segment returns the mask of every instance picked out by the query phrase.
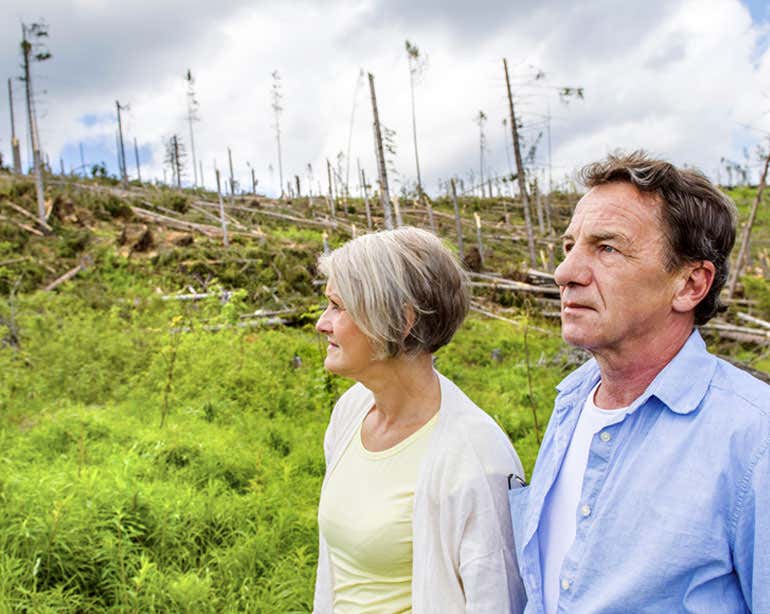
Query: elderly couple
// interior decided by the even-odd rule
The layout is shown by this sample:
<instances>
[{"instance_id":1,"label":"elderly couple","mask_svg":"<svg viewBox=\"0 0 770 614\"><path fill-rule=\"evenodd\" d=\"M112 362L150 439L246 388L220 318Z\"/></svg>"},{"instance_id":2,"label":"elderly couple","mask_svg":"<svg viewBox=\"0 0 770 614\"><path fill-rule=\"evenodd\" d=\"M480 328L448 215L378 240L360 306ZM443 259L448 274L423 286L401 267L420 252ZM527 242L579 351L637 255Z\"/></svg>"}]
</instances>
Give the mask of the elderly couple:
<instances>
[{"instance_id":1,"label":"elderly couple","mask_svg":"<svg viewBox=\"0 0 770 614\"><path fill-rule=\"evenodd\" d=\"M412 227L361 236L321 259L329 302L316 327L328 340L325 368L358 382L341 397L332 414L324 442L326 465L318 512L320 542L314 606L315 613L341 613L676 612L770 612L770 387L709 353L697 329L717 313L735 233L735 205L701 174L638 153L612 156L583 170L582 180L588 188L562 238L564 258L554 274L561 291L562 334L566 342L587 349L594 357L562 382L529 486L525 483L521 464L505 433L455 385L433 369L432 354L450 341L469 308L462 269L436 237Z\"/></svg>"}]
</instances>

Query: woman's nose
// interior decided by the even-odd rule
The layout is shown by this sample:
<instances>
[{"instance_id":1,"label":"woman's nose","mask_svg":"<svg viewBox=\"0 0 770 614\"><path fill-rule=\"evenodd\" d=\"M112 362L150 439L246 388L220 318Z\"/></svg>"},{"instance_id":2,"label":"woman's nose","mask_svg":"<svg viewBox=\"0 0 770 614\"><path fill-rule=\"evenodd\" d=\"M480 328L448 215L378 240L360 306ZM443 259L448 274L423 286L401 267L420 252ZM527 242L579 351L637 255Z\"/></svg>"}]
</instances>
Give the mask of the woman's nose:
<instances>
[{"instance_id":1,"label":"woman's nose","mask_svg":"<svg viewBox=\"0 0 770 614\"><path fill-rule=\"evenodd\" d=\"M317 331L322 334L326 334L331 332L330 322L328 316L328 306L321 315L318 320L315 327Z\"/></svg>"}]
</instances>

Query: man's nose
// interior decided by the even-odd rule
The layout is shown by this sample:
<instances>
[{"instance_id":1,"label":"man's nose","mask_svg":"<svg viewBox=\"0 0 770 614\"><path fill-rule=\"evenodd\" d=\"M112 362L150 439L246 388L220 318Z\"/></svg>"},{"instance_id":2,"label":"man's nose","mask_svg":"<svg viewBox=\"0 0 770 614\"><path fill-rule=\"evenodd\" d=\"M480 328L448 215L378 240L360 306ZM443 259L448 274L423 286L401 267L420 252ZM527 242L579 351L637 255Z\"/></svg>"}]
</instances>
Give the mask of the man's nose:
<instances>
[{"instance_id":1,"label":"man's nose","mask_svg":"<svg viewBox=\"0 0 770 614\"><path fill-rule=\"evenodd\" d=\"M587 285L590 282L591 276L590 264L588 260L588 256L582 247L574 246L571 250L565 254L564 258L554 271L554 278L557 284L562 287L571 284Z\"/></svg>"}]
</instances>

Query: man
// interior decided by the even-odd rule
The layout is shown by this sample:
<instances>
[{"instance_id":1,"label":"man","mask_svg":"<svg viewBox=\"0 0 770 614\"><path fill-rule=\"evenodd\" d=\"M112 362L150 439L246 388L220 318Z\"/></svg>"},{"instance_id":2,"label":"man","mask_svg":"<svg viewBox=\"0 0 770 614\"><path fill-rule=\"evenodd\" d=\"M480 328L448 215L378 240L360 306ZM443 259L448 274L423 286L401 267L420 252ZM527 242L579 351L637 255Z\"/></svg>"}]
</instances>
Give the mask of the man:
<instances>
[{"instance_id":1,"label":"man","mask_svg":"<svg viewBox=\"0 0 770 614\"><path fill-rule=\"evenodd\" d=\"M589 191L581 200L563 237L564 259L554 274L560 288L563 339L592 353L593 358L560 383L555 407L539 453L530 487L510 491L517 554L528 597L527 612L770 612L770 387L709 353L697 329L720 310L718 295L727 277L728 256L735 239L735 206L702 175L638 153L612 156L583 170L583 180Z\"/></svg>"}]
</instances>

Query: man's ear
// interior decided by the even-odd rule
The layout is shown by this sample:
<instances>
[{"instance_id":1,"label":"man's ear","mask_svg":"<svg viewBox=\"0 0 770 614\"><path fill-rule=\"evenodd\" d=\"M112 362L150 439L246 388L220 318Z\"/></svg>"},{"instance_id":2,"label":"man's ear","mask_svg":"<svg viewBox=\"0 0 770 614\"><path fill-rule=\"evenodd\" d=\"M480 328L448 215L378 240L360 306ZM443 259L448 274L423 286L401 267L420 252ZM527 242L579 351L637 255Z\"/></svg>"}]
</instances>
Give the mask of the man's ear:
<instances>
[{"instance_id":1,"label":"man's ear","mask_svg":"<svg viewBox=\"0 0 770 614\"><path fill-rule=\"evenodd\" d=\"M693 311L700 302L705 298L712 286L715 275L715 267L713 263L707 260L685 264L679 272L676 290L672 304L674 311L682 313Z\"/></svg>"}]
</instances>

